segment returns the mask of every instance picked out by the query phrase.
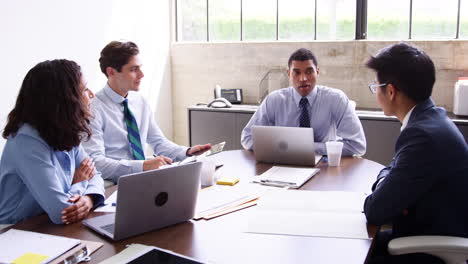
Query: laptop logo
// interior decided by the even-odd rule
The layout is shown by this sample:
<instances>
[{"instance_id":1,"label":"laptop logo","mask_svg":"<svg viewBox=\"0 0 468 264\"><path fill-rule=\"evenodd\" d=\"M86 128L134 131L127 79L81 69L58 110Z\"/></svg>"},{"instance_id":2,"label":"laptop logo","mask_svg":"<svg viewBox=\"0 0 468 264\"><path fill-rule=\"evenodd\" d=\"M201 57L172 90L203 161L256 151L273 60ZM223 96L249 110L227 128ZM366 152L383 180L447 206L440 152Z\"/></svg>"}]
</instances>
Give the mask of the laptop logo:
<instances>
[{"instance_id":1,"label":"laptop logo","mask_svg":"<svg viewBox=\"0 0 468 264\"><path fill-rule=\"evenodd\" d=\"M155 205L159 207L163 206L168 200L168 193L166 192L160 192L155 198Z\"/></svg>"},{"instance_id":2,"label":"laptop logo","mask_svg":"<svg viewBox=\"0 0 468 264\"><path fill-rule=\"evenodd\" d=\"M278 146L279 150L283 151L287 151L288 149L288 143L284 141L280 141L278 144Z\"/></svg>"}]
</instances>

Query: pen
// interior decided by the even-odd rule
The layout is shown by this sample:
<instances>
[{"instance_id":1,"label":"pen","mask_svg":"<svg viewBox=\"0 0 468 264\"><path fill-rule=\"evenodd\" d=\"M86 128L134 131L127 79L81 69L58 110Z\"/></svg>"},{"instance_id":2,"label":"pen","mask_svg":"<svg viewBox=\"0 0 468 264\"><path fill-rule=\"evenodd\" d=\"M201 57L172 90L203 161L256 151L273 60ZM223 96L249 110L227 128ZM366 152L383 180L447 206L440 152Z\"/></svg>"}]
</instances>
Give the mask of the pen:
<instances>
[{"instance_id":1,"label":"pen","mask_svg":"<svg viewBox=\"0 0 468 264\"><path fill-rule=\"evenodd\" d=\"M296 183L290 182L281 181L275 180L271 180L265 179L260 181L263 183L271 183L285 185L296 185Z\"/></svg>"}]
</instances>

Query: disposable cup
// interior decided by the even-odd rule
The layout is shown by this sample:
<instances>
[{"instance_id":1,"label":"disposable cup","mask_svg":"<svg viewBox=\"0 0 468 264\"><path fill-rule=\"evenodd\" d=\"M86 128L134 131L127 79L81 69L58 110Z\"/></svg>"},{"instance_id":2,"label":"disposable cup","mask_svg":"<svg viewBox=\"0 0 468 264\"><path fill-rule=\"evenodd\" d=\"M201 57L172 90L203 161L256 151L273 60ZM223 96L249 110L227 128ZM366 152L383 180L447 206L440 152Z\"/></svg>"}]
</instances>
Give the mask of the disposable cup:
<instances>
[{"instance_id":1,"label":"disposable cup","mask_svg":"<svg viewBox=\"0 0 468 264\"><path fill-rule=\"evenodd\" d=\"M216 165L213 161L206 159L202 159L201 175L201 186L204 187L212 186L215 182L215 171Z\"/></svg>"},{"instance_id":2,"label":"disposable cup","mask_svg":"<svg viewBox=\"0 0 468 264\"><path fill-rule=\"evenodd\" d=\"M328 165L331 166L340 166L343 143L338 141L329 141L325 143L326 145L327 154L328 158Z\"/></svg>"}]
</instances>

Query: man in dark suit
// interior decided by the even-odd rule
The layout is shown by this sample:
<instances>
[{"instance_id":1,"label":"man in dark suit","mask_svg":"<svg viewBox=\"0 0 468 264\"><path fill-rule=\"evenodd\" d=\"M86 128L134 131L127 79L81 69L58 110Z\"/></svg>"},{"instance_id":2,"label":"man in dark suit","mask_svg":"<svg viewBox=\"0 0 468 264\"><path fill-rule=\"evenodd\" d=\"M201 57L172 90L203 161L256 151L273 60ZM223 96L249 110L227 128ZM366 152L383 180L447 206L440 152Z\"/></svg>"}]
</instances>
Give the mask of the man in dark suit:
<instances>
[{"instance_id":1,"label":"man in dark suit","mask_svg":"<svg viewBox=\"0 0 468 264\"><path fill-rule=\"evenodd\" d=\"M365 199L364 210L368 223L376 225L392 224L392 230L378 233L375 243L376 246L370 262L375 263L444 263L438 258L423 254L410 254L398 256L388 256L387 245L389 240L397 237L417 235L443 235L468 237L468 146L462 134L448 117L444 109L436 106L430 97L435 79L435 67L429 56L421 50L404 43L399 43L383 49L366 63L367 67L374 70L377 76L377 82L369 85L371 92L375 93L379 104L387 116L396 116L402 124L401 131L395 147L395 156L389 165L381 171L372 187L373 192Z\"/></svg>"}]
</instances>

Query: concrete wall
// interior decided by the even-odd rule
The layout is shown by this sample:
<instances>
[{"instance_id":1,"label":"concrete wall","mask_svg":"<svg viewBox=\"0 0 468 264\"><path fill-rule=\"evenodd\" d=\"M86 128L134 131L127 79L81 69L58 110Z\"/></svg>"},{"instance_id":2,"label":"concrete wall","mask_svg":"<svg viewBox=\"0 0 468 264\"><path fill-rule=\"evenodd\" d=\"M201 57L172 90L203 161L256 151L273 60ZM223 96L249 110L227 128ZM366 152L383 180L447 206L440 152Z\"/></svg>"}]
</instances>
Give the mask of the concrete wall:
<instances>
[{"instance_id":1,"label":"concrete wall","mask_svg":"<svg viewBox=\"0 0 468 264\"><path fill-rule=\"evenodd\" d=\"M318 42L285 42L263 43L175 43L171 45L172 79L174 119L174 140L180 144L188 144L188 132L187 107L203 102L209 102L213 97L213 91L215 84L219 83L224 88L242 88L246 103L256 103L259 97L259 83L263 75L271 68L280 66L287 67L287 60L292 52L301 47L311 49L317 57L320 70L318 84L326 85L343 90L349 98L357 102L357 107L378 108L375 96L368 91L367 84L375 79L374 73L367 69L363 65L370 55L375 55L378 50L396 42L371 41ZM434 89L433 98L437 104L451 110L453 106L453 86L459 76L468 76L468 41L460 41L414 41L410 42L426 51L435 62L437 70L437 79Z\"/></svg>"},{"instance_id":2,"label":"concrete wall","mask_svg":"<svg viewBox=\"0 0 468 264\"><path fill-rule=\"evenodd\" d=\"M7 115L13 107L23 79L29 69L39 62L48 59L66 58L74 60L81 65L84 74L88 82L88 87L94 91L100 90L106 82L106 78L100 71L98 61L100 51L109 41L122 39L131 40L140 45L141 55L143 60L145 77L141 86L141 91L151 102L162 130L171 138L173 133L172 128L172 115L171 70L169 53L170 45L170 8L171 0L157 1L137 0L133 1L117 0L82 0L78 1L46 0L37 1L25 0L1 1L0 6L0 22L2 61L0 65L0 73L2 81L0 103L0 132L4 128ZM0 137L0 154L6 141Z\"/></svg>"}]
</instances>

